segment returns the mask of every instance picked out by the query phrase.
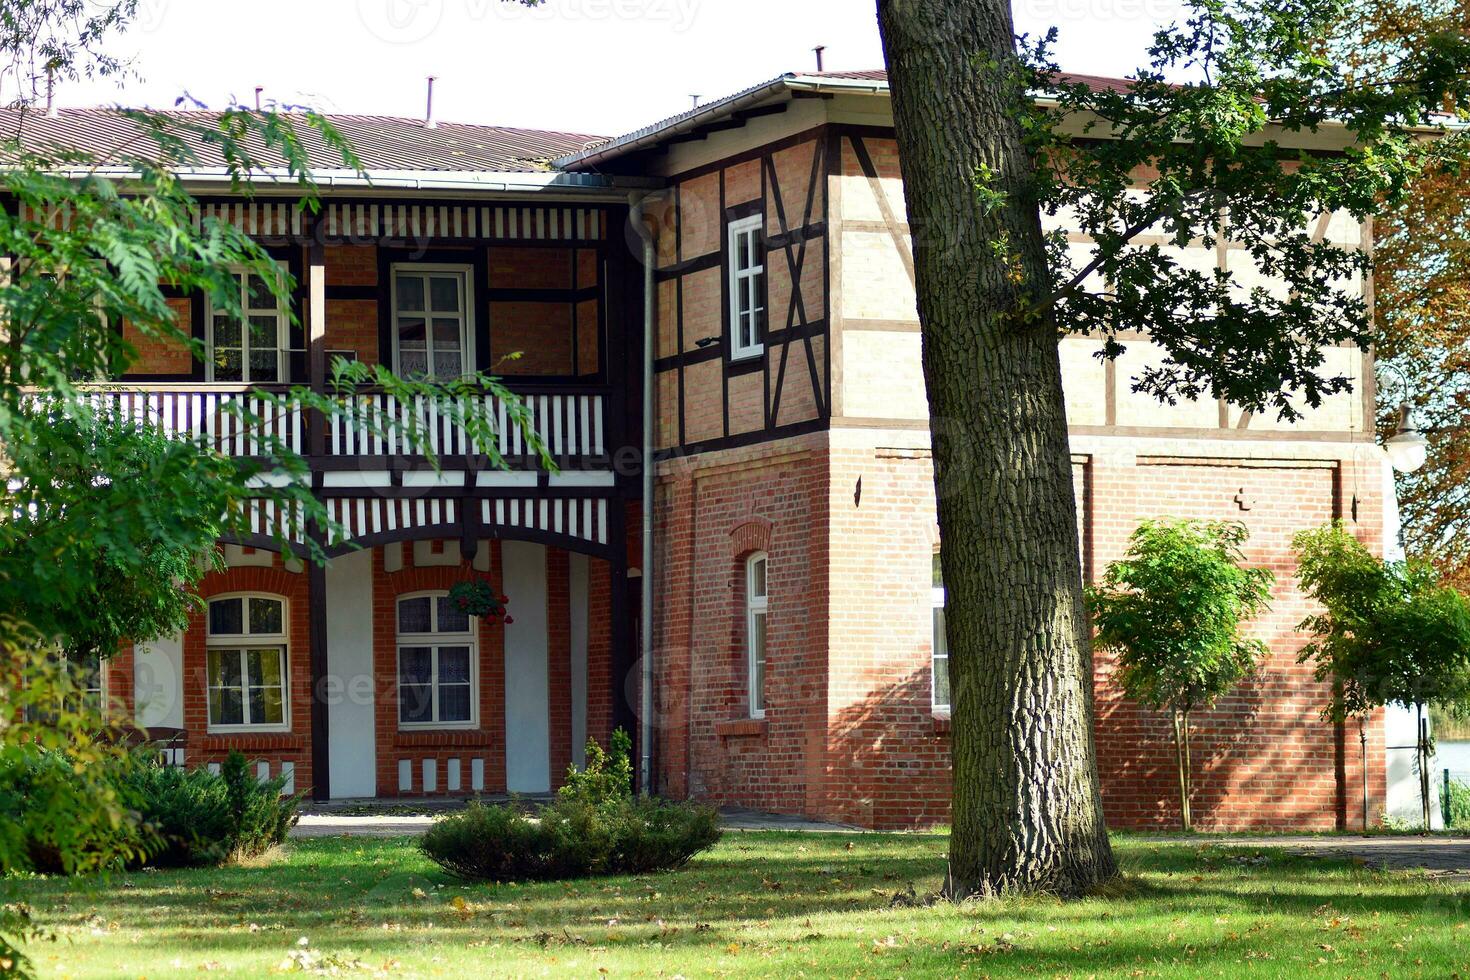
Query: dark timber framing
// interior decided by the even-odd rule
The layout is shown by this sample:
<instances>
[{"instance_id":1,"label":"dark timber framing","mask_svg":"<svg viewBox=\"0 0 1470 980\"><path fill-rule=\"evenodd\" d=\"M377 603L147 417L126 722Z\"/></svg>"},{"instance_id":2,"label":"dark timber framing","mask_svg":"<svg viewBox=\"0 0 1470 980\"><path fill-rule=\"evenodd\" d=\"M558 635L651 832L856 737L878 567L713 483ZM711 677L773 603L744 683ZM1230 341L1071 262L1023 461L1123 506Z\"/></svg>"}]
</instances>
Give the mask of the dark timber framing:
<instances>
[{"instance_id":1,"label":"dark timber framing","mask_svg":"<svg viewBox=\"0 0 1470 980\"><path fill-rule=\"evenodd\" d=\"M479 487L474 479L486 462L479 457L445 456L439 459L441 471L464 471L464 485L432 488L405 486L404 474L430 469L423 456L331 456L327 451L328 425L317 412L304 417L302 454L312 474L314 494L323 501L378 500L453 500L456 520L357 534L352 541L329 542L326 528L311 521L303 531L325 555L333 558L361 548L426 539L457 539L467 560L484 540L523 540L603 559L608 576L612 722L637 737L636 573L630 574L628 544L639 482L636 439L641 430L641 310L640 269L620 239L628 207L603 201L589 203L353 197L348 203L456 208L570 209L597 213L598 237L482 237L327 235L322 217L301 213L299 233L256 237L294 276L290 380L322 394L328 391L327 302L344 299L377 301L380 362L392 365L391 264L399 261L452 263L471 267L476 370L491 371L492 301L566 302L571 310L572 374L567 376L514 376L506 385L522 395L594 395L603 398L603 454L558 458L562 471L612 470L612 486L551 486L544 470L530 486ZM312 797L322 801L330 796L327 605L326 567L307 561L308 631ZM485 524L482 501L527 501L589 501L606 505L602 542L547 528ZM529 288L491 283L487 250L499 246L569 251L571 273L565 289ZM373 285L326 284L326 248L338 245L375 245L378 281ZM354 489L323 486L328 472L386 470L390 485ZM129 374L120 381L198 384L205 393L203 361L195 358L190 371L163 375ZM207 307L203 295L189 295L189 335L203 342ZM227 543L280 551L284 542L270 533L225 539ZM581 364L580 331L598 330L597 364ZM595 254L597 283L582 282L581 259L588 250ZM520 456L507 461L520 470L533 470L536 460ZM583 317L582 305L597 300L596 324ZM260 197L257 203L295 205L294 199ZM240 202L240 198L200 198L202 205ZM281 391L282 385L262 385L263 390Z\"/></svg>"},{"instance_id":2,"label":"dark timber framing","mask_svg":"<svg viewBox=\"0 0 1470 980\"><path fill-rule=\"evenodd\" d=\"M823 125L670 177L676 216L684 214L683 185L693 178L716 176L720 222L715 250L701 255L686 255L681 220L675 223L673 262L654 271L657 283L673 282L674 350L655 359L655 373L677 390L677 445L661 449L661 457L733 448L823 429L829 424L831 409L830 276L829 179L840 170L840 127ZM759 329L763 350L758 357L731 360L728 227L731 222L753 214L764 215L768 226L763 240L765 271L765 315ZM719 342L689 348L685 333L685 277L719 268ZM720 361L721 418L718 437L690 441L687 424L690 387L685 375L689 367ZM759 428L739 430L731 426L731 379L761 373L762 416ZM812 157L799 201L800 212L789 212L781 181L793 178L778 167L778 153L810 144ZM728 200L727 168L755 161L760 169L759 196L741 202ZM782 419L782 405L790 394L793 372L804 371L812 391L814 412L809 418ZM770 301L773 267L784 269L791 286L785 309L773 312ZM804 285L805 275L813 262L821 262L821 307L810 308ZM820 361L814 343L823 340Z\"/></svg>"}]
</instances>

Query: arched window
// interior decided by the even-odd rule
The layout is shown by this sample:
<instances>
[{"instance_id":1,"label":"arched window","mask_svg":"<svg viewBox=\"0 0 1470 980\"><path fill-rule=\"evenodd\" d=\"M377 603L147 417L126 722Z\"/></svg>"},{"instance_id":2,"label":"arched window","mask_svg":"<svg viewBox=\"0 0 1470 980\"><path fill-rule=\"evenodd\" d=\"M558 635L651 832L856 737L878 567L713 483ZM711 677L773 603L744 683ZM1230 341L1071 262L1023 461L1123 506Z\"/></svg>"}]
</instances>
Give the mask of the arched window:
<instances>
[{"instance_id":1,"label":"arched window","mask_svg":"<svg viewBox=\"0 0 1470 980\"><path fill-rule=\"evenodd\" d=\"M764 553L755 553L746 560L746 619L747 687L749 712L752 719L765 717L766 702L765 690L768 593L768 556Z\"/></svg>"},{"instance_id":2,"label":"arched window","mask_svg":"<svg viewBox=\"0 0 1470 980\"><path fill-rule=\"evenodd\" d=\"M477 671L477 640L473 618L453 606L446 593L438 592L401 597L397 605L398 695L400 728L472 728L478 724Z\"/></svg>"},{"instance_id":3,"label":"arched window","mask_svg":"<svg viewBox=\"0 0 1470 980\"><path fill-rule=\"evenodd\" d=\"M289 731L287 631L286 601L280 597L267 595L235 595L212 598L208 604L207 655L207 707L210 730L248 730Z\"/></svg>"}]
</instances>

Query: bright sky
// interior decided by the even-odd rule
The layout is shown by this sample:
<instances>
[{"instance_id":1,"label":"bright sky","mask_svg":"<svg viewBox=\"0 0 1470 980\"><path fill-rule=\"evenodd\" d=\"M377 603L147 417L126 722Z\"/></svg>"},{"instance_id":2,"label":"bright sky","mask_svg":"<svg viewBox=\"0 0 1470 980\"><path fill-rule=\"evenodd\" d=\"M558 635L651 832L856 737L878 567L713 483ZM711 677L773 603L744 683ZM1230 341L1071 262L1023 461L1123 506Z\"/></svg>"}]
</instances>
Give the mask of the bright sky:
<instances>
[{"instance_id":1,"label":"bright sky","mask_svg":"<svg viewBox=\"0 0 1470 980\"><path fill-rule=\"evenodd\" d=\"M114 43L114 53L134 57L141 82L71 84L56 93L59 105L145 104L164 109L185 91L209 105L252 100L255 85L265 86L264 98L342 112L419 116L424 110L425 75L436 74L435 116L442 120L554 129L598 135L618 135L688 108L695 93L707 102L787 71L814 68L813 45L825 44L828 70L882 67L874 0L550 0L538 10L494 0L141 0L134 27ZM1015 0L1018 31L1040 32L1054 24L1061 29L1058 51L1062 66L1081 73L1125 75L1139 62L1152 30L1177 10L1177 0Z\"/></svg>"}]
</instances>

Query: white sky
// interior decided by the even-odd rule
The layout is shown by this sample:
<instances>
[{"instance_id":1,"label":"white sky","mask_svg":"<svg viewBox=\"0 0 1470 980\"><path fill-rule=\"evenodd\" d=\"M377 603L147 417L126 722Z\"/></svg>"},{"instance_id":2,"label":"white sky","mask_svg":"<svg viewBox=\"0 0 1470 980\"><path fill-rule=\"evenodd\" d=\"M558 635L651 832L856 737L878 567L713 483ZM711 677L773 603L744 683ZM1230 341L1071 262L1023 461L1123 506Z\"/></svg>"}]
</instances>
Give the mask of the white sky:
<instances>
[{"instance_id":1,"label":"white sky","mask_svg":"<svg viewBox=\"0 0 1470 980\"><path fill-rule=\"evenodd\" d=\"M141 81L69 84L56 93L59 105L145 104L164 109L185 91L209 105L252 100L255 85L265 86L265 98L341 112L420 116L424 110L425 75L436 74L435 116L442 119L616 136L688 108L696 92L707 102L787 71L814 68L813 45L825 44L828 70L882 67L874 0L552 0L534 10L495 0L142 0L137 21L113 46L114 54L133 56ZM1014 0L1018 30L1040 32L1054 24L1060 28L1059 61L1069 70L1092 74L1127 75L1141 60L1152 29L1177 11L1177 0Z\"/></svg>"}]
</instances>

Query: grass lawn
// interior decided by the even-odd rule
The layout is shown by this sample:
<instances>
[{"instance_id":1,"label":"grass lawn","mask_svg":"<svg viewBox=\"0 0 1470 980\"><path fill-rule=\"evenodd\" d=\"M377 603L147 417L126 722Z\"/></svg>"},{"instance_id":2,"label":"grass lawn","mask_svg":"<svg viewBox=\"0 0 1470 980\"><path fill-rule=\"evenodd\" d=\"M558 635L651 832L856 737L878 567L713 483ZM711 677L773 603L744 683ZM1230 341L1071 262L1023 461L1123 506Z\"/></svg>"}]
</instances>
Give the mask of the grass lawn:
<instances>
[{"instance_id":1,"label":"grass lawn","mask_svg":"<svg viewBox=\"0 0 1470 980\"><path fill-rule=\"evenodd\" d=\"M1444 977L1470 974L1470 887L1250 849L1165 843L1121 836L1116 844L1127 878L1107 895L1071 903L1032 899L931 906L893 903L911 884L920 896L938 889L943 869L944 836L735 833L679 873L540 885L474 885L450 880L416 851L414 838L301 840L254 866L202 871L155 871L114 876L105 884L48 878L16 882L39 919L58 939L30 949L43 976L160 978L221 971L248 976L270 975L295 968L326 975L471 977L563 975L992 976Z\"/></svg>"}]
</instances>

